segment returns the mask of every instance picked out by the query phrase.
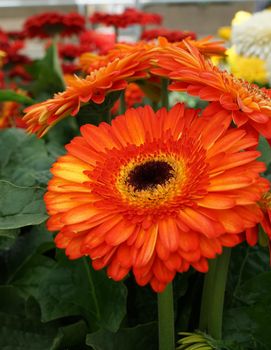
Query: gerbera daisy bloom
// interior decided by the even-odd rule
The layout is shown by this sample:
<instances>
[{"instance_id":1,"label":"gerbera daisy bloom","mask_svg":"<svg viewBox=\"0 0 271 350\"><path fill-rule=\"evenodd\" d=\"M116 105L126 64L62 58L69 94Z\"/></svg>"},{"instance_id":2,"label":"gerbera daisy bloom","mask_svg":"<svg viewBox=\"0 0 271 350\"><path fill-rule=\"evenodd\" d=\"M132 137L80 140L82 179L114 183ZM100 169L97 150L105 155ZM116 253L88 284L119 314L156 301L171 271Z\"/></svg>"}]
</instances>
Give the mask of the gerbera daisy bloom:
<instances>
[{"instance_id":1,"label":"gerbera daisy bloom","mask_svg":"<svg viewBox=\"0 0 271 350\"><path fill-rule=\"evenodd\" d=\"M64 92L55 94L54 98L31 106L25 109L26 114L23 118L28 126L28 132L35 133L40 137L44 135L49 129L59 121L69 115L74 116L77 114L81 106L91 101L97 104L103 103L107 94L113 91L117 91L124 90L127 85L127 81L145 78L147 77L147 70L151 65L143 59L140 52L121 59L116 59L112 62L96 71L94 71L84 79L74 76L74 78L69 80L69 84Z\"/></svg>"},{"instance_id":2,"label":"gerbera daisy bloom","mask_svg":"<svg viewBox=\"0 0 271 350\"><path fill-rule=\"evenodd\" d=\"M155 13L150 13L133 8L127 8L122 15L130 17L131 19L133 18L135 24L138 24L143 26L150 25L159 25L162 23L163 19L164 18L160 15Z\"/></svg>"},{"instance_id":3,"label":"gerbera daisy bloom","mask_svg":"<svg viewBox=\"0 0 271 350\"><path fill-rule=\"evenodd\" d=\"M80 46L74 44L68 43L66 44L58 43L57 47L58 49L59 56L64 59L69 61L73 61L76 58L80 56L83 52L83 48Z\"/></svg>"},{"instance_id":4,"label":"gerbera daisy bloom","mask_svg":"<svg viewBox=\"0 0 271 350\"><path fill-rule=\"evenodd\" d=\"M157 29L145 30L143 31L141 35L141 40L147 40L147 41L155 39L159 37L164 37L170 42L175 43L173 42L178 42L186 38L190 37L190 38L195 40L196 39L196 35L194 32L171 30L164 28L155 28Z\"/></svg>"},{"instance_id":5,"label":"gerbera daisy bloom","mask_svg":"<svg viewBox=\"0 0 271 350\"><path fill-rule=\"evenodd\" d=\"M262 212L256 203L269 186L269 182L259 175L265 168L265 164L255 160L261 153L246 149L258 143L256 139L246 134L244 130L230 128L231 118L223 110L209 118L203 117L198 118L198 111L185 109L183 105L179 104L169 111L162 109L156 113L149 107L127 110L125 114L114 119L111 126L103 122L100 126L86 125L81 128L82 136L74 138L66 148L68 153L58 159L51 169L53 176L48 185L48 191L45 196L46 207L50 217L47 223L49 231L59 231L55 239L58 248L64 248L69 259L75 259L88 254L95 269L107 268L108 276L117 281L122 279L132 270L139 285L150 283L154 291L161 292L174 277L176 273L186 271L192 265L197 271L205 272L209 269L207 259L212 258L221 253L223 246L233 246L240 242L240 232L253 226L262 219Z\"/></svg>"},{"instance_id":6,"label":"gerbera daisy bloom","mask_svg":"<svg viewBox=\"0 0 271 350\"><path fill-rule=\"evenodd\" d=\"M26 37L32 38L36 37L44 39L52 36L56 34L59 34L63 36L70 36L74 34L77 34L84 30L85 26L85 22L84 17L76 13L63 14L56 12L46 12L41 14L40 14L29 17L24 24L24 32Z\"/></svg>"},{"instance_id":7,"label":"gerbera daisy bloom","mask_svg":"<svg viewBox=\"0 0 271 350\"><path fill-rule=\"evenodd\" d=\"M85 29L85 20L84 16L83 16L78 13L74 12L74 13L65 14L63 23L64 25L64 29L61 33L62 36L68 36L77 35L84 31Z\"/></svg>"},{"instance_id":8,"label":"gerbera daisy bloom","mask_svg":"<svg viewBox=\"0 0 271 350\"><path fill-rule=\"evenodd\" d=\"M256 245L258 241L258 235L260 227L262 227L263 231L267 234L269 240L271 241L271 192L266 192L258 202L258 204L263 214L263 216L261 222L252 228L247 229L246 232L246 239L249 245L252 246Z\"/></svg>"},{"instance_id":9,"label":"gerbera daisy bloom","mask_svg":"<svg viewBox=\"0 0 271 350\"><path fill-rule=\"evenodd\" d=\"M100 12L96 12L90 17L90 21L94 24L103 24L106 26L113 26L116 28L125 28L131 25L139 24L143 26L150 24L155 24L160 25L162 22L162 16L154 13L148 13L132 8L127 8L123 13L119 14L112 14Z\"/></svg>"},{"instance_id":10,"label":"gerbera daisy bloom","mask_svg":"<svg viewBox=\"0 0 271 350\"><path fill-rule=\"evenodd\" d=\"M184 40L183 42L187 46L186 50L172 46L169 46L164 49L164 55L162 49L156 54L156 63L159 68L151 69L152 73L162 76L169 77L174 81L169 88L175 91L185 91L192 95L199 96L201 99L213 102L203 112L207 114L216 112L224 108L231 116L235 124L239 127L247 123L259 133L268 138L271 138L271 100L264 90L255 85L250 84L243 80L235 77L226 71L222 71L217 67L213 65L211 61L202 55L196 47L192 46Z\"/></svg>"},{"instance_id":11,"label":"gerbera daisy bloom","mask_svg":"<svg viewBox=\"0 0 271 350\"><path fill-rule=\"evenodd\" d=\"M82 52L92 52L90 51L96 52L102 55L106 54L109 50L113 48L116 40L115 38L115 34L102 33L98 31L91 30L89 31L85 31L81 34L79 38L81 46L85 50Z\"/></svg>"},{"instance_id":12,"label":"gerbera daisy bloom","mask_svg":"<svg viewBox=\"0 0 271 350\"><path fill-rule=\"evenodd\" d=\"M130 83L125 90L125 95L124 93L125 98L125 102L126 108L130 108L135 106L137 104L141 104L145 95L141 88L135 83ZM120 102L118 99L111 110L111 114L113 115L115 115L118 113Z\"/></svg>"}]
</instances>

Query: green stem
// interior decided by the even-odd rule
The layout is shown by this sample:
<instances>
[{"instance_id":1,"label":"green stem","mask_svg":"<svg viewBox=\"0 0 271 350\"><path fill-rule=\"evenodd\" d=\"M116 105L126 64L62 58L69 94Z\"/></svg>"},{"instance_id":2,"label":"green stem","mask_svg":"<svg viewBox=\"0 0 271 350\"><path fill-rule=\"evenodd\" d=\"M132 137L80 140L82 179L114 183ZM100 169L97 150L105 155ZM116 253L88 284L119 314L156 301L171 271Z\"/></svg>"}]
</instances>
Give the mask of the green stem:
<instances>
[{"instance_id":1,"label":"green stem","mask_svg":"<svg viewBox=\"0 0 271 350\"><path fill-rule=\"evenodd\" d=\"M112 109L107 109L105 113L105 118L104 118L105 120L104 121L109 124L111 124L112 119L111 110Z\"/></svg>"},{"instance_id":2,"label":"green stem","mask_svg":"<svg viewBox=\"0 0 271 350\"><path fill-rule=\"evenodd\" d=\"M170 282L162 293L158 293L158 305L159 339L159 350L174 350L175 348L174 320L173 292L172 284Z\"/></svg>"},{"instance_id":3,"label":"green stem","mask_svg":"<svg viewBox=\"0 0 271 350\"><path fill-rule=\"evenodd\" d=\"M161 78L161 99L162 107L165 107L168 111L169 107L169 103L168 92L168 88L169 80L166 78Z\"/></svg>"},{"instance_id":4,"label":"green stem","mask_svg":"<svg viewBox=\"0 0 271 350\"><path fill-rule=\"evenodd\" d=\"M209 269L208 273L205 274L204 278L203 293L202 291L201 307L200 314L199 329L204 332L206 332L208 328L208 315L210 306L212 302L214 283L214 281L216 273L216 269L217 259L214 259L209 261Z\"/></svg>"},{"instance_id":5,"label":"green stem","mask_svg":"<svg viewBox=\"0 0 271 350\"><path fill-rule=\"evenodd\" d=\"M228 248L224 248L223 254L216 259L209 262L209 270L206 274L204 280L203 292L202 296L199 329L203 331L207 332L213 337L218 340L222 338L222 327L223 315L224 297L226 285L228 269L229 266L231 250Z\"/></svg>"},{"instance_id":6,"label":"green stem","mask_svg":"<svg viewBox=\"0 0 271 350\"><path fill-rule=\"evenodd\" d=\"M121 92L120 99L119 114L121 115L125 113L126 109L125 94L125 90L124 90Z\"/></svg>"},{"instance_id":7,"label":"green stem","mask_svg":"<svg viewBox=\"0 0 271 350\"><path fill-rule=\"evenodd\" d=\"M208 330L208 333L214 338L218 340L222 339L222 330L223 312L225 291L227 279L228 269L230 260L231 250L230 248L225 248L222 254L217 258L216 269L212 293L212 303L209 304Z\"/></svg>"},{"instance_id":8,"label":"green stem","mask_svg":"<svg viewBox=\"0 0 271 350\"><path fill-rule=\"evenodd\" d=\"M115 43L118 43L119 35L119 28L118 27L114 27L115 37Z\"/></svg>"}]
</instances>

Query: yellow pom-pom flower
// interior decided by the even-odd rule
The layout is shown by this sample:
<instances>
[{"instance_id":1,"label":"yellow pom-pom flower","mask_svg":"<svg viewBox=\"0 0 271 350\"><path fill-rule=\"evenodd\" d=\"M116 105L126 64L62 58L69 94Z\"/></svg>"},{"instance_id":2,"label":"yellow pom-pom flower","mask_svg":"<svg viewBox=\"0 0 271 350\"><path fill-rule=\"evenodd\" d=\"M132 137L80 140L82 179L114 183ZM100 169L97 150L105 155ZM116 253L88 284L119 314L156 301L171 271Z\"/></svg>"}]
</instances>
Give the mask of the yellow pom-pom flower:
<instances>
[{"instance_id":1,"label":"yellow pom-pom flower","mask_svg":"<svg viewBox=\"0 0 271 350\"><path fill-rule=\"evenodd\" d=\"M265 85L264 84L268 83L268 74L265 61L257 57L253 56L247 57L237 54L234 47L227 50L227 61L230 70L232 74L238 78L241 78L249 82L254 82Z\"/></svg>"}]
</instances>

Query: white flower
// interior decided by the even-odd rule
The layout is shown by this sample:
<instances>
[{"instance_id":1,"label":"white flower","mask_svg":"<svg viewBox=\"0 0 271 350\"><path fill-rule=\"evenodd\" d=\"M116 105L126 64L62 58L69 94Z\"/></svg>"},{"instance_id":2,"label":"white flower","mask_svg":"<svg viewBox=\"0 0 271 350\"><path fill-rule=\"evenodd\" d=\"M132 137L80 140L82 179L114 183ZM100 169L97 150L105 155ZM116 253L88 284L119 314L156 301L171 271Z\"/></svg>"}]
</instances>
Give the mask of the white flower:
<instances>
[{"instance_id":1,"label":"white flower","mask_svg":"<svg viewBox=\"0 0 271 350\"><path fill-rule=\"evenodd\" d=\"M235 45L237 53L246 56L256 56L264 60L271 59L271 10L263 10L265 11L258 12L252 15L245 18L243 22L239 23L233 23L232 30L232 43Z\"/></svg>"}]
</instances>

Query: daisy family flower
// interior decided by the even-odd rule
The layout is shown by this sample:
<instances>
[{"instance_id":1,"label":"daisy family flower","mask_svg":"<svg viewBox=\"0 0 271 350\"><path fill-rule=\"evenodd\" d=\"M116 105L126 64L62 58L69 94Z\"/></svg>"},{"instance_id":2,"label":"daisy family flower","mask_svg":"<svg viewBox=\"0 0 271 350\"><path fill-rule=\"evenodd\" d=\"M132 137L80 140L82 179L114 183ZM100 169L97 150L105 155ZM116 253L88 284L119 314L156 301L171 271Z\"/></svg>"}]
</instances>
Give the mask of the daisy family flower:
<instances>
[{"instance_id":1,"label":"daisy family flower","mask_svg":"<svg viewBox=\"0 0 271 350\"><path fill-rule=\"evenodd\" d=\"M239 127L244 126L255 129L257 133L259 133L268 138L271 138L271 99L264 89L260 89L257 85L250 84L243 80L235 77L226 71L222 71L203 55L199 51L196 47L192 46L189 42L183 41L186 46L186 50L180 47L173 46L159 49L156 56L157 68L152 69L151 72L158 75L171 78L172 82L170 89L177 91L185 91L192 95L198 96L203 100L211 102L208 107L204 110L204 114L218 112L222 108L229 112L235 124Z\"/></svg>"},{"instance_id":2,"label":"daisy family flower","mask_svg":"<svg viewBox=\"0 0 271 350\"><path fill-rule=\"evenodd\" d=\"M107 94L113 91L118 91L126 89L128 79L139 79L147 76L146 72L150 65L142 58L142 54L139 52L120 59L116 59L98 70L92 72L84 79L75 76L68 81L67 89L63 92L56 94L53 98L26 108L24 119L28 127L29 132L35 133L39 136L43 136L51 127L61 120L69 115L75 116L79 111L82 105L86 104L87 102L92 101L97 104L103 103Z\"/></svg>"},{"instance_id":3,"label":"daisy family flower","mask_svg":"<svg viewBox=\"0 0 271 350\"><path fill-rule=\"evenodd\" d=\"M111 14L100 12L96 12L90 17L90 21L94 24L103 24L106 26L113 26L116 28L125 28L131 25L139 24L143 26L150 24L156 24L158 25L162 23L162 18L160 15L153 13L148 13L132 8L127 8L123 13L119 14Z\"/></svg>"},{"instance_id":4,"label":"daisy family flower","mask_svg":"<svg viewBox=\"0 0 271 350\"><path fill-rule=\"evenodd\" d=\"M246 239L249 245L253 246L258 242L258 238L259 226L260 225L264 231L267 235L269 240L271 241L271 192L268 192L263 194L262 198L259 200L258 204L263 214L262 220L261 220L260 224L256 225L255 227L247 229L246 232ZM271 253L270 255L270 263L271 261Z\"/></svg>"},{"instance_id":5,"label":"daisy family flower","mask_svg":"<svg viewBox=\"0 0 271 350\"><path fill-rule=\"evenodd\" d=\"M55 239L57 247L65 249L67 255L71 260L86 255L90 256L94 269L100 269L107 266L107 275L117 281L121 280L132 270L138 285L150 284L155 291L160 292L172 281L176 273L187 271L191 265L198 271L208 272L208 260L221 253L223 246L232 247L241 241L240 232L253 226L262 219L262 213L256 202L269 187L268 181L260 177L260 173L265 170L265 164L255 160L261 153L247 149L257 144L257 139L247 135L244 130L230 128L231 119L228 113L222 110L209 117L198 117L199 111L186 109L180 103L168 112L164 108L156 113L149 107L127 110L125 114L114 119L111 126L103 122L100 126L86 125L81 128L82 136L76 137L66 146L67 154L59 158L52 168L53 177L49 183L45 199L47 210L50 216L47 227L51 231L59 231Z\"/></svg>"},{"instance_id":6,"label":"daisy family flower","mask_svg":"<svg viewBox=\"0 0 271 350\"><path fill-rule=\"evenodd\" d=\"M141 40L147 40L147 41L155 39L159 37L164 37L170 42L178 42L186 38L190 37L190 38L195 40L197 35L193 32L185 31L171 30L164 28L155 28L157 29L152 29L143 31L141 35Z\"/></svg>"},{"instance_id":7,"label":"daisy family flower","mask_svg":"<svg viewBox=\"0 0 271 350\"><path fill-rule=\"evenodd\" d=\"M24 24L24 32L26 37L31 38L42 38L40 39L48 38L56 34L60 34L62 36L70 36L82 32L85 28L85 21L84 17L76 13L63 14L56 12L47 12L29 17Z\"/></svg>"}]
</instances>

